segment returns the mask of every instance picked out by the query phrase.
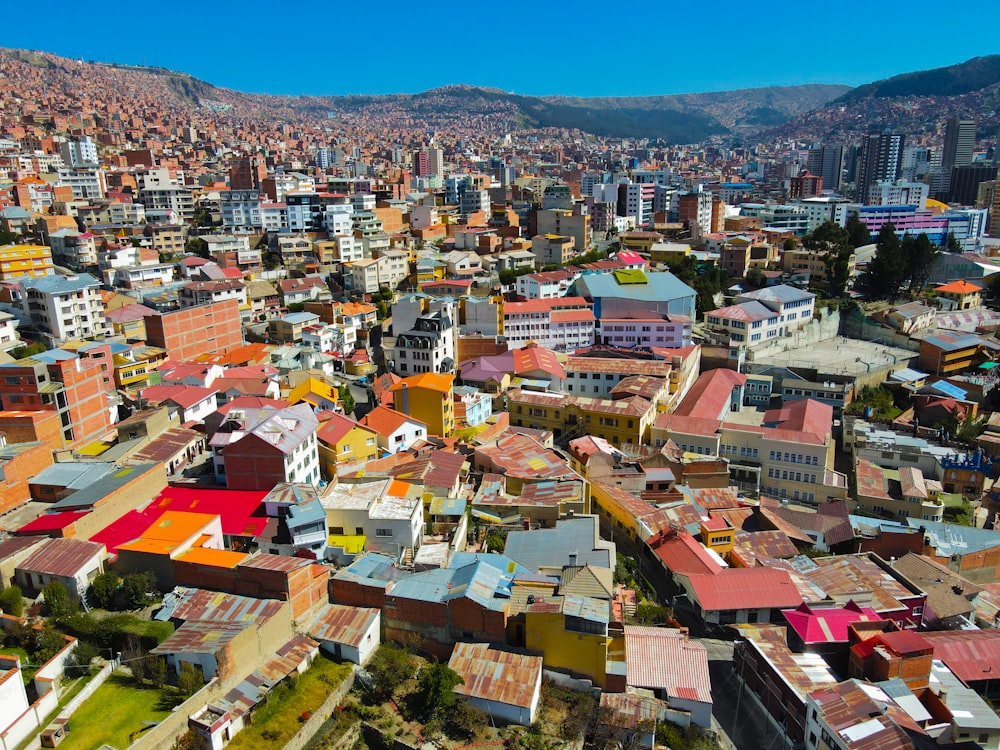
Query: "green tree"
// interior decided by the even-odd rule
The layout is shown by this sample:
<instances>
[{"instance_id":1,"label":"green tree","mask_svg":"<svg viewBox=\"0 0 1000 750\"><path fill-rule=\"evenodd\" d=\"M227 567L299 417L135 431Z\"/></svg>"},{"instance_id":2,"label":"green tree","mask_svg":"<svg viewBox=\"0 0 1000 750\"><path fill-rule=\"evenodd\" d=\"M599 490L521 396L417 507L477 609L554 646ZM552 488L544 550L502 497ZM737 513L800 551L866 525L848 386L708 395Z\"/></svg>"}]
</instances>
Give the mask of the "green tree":
<instances>
[{"instance_id":1,"label":"green tree","mask_svg":"<svg viewBox=\"0 0 1000 750\"><path fill-rule=\"evenodd\" d=\"M186 251L193 254L206 259L210 258L210 256L207 243L199 237L195 236L188 237L185 247Z\"/></svg>"},{"instance_id":2,"label":"green tree","mask_svg":"<svg viewBox=\"0 0 1000 750\"><path fill-rule=\"evenodd\" d=\"M373 656L367 667L367 671L372 675L374 682L374 691L383 698L389 698L405 682L413 676L414 664L410 654L403 649L391 643L384 643Z\"/></svg>"},{"instance_id":3,"label":"green tree","mask_svg":"<svg viewBox=\"0 0 1000 750\"><path fill-rule=\"evenodd\" d=\"M14 584L4 589L0 594L0 608L4 613L15 617L19 617L23 614L24 608L24 603L23 594L20 588Z\"/></svg>"},{"instance_id":4,"label":"green tree","mask_svg":"<svg viewBox=\"0 0 1000 750\"><path fill-rule=\"evenodd\" d=\"M449 710L444 729L450 738L470 742L476 737L478 729L489 726L489 717L481 710L473 706L466 701L460 700Z\"/></svg>"},{"instance_id":5,"label":"green tree","mask_svg":"<svg viewBox=\"0 0 1000 750\"><path fill-rule=\"evenodd\" d=\"M178 674L178 688L181 694L186 697L190 697L200 690L204 683L203 677L199 669L197 669L191 664L182 660Z\"/></svg>"},{"instance_id":6,"label":"green tree","mask_svg":"<svg viewBox=\"0 0 1000 750\"><path fill-rule=\"evenodd\" d=\"M66 614L72 609L68 592L65 586L60 581L52 581L43 588L42 592L44 601L50 615L54 617L60 617Z\"/></svg>"},{"instance_id":7,"label":"green tree","mask_svg":"<svg viewBox=\"0 0 1000 750\"><path fill-rule=\"evenodd\" d=\"M338 394L344 409L345 414L352 414L355 407L355 400L350 390L349 386L345 384L341 384L338 388Z\"/></svg>"},{"instance_id":8,"label":"green tree","mask_svg":"<svg viewBox=\"0 0 1000 750\"><path fill-rule=\"evenodd\" d=\"M121 580L118 575L110 571L106 571L95 576L90 587L90 594L94 602L100 607L104 609L110 609L114 603Z\"/></svg>"},{"instance_id":9,"label":"green tree","mask_svg":"<svg viewBox=\"0 0 1000 750\"><path fill-rule=\"evenodd\" d=\"M137 609L147 606L152 600L152 595L156 589L155 575L148 571L129 574L123 578L121 587L127 606L132 609Z\"/></svg>"},{"instance_id":10,"label":"green tree","mask_svg":"<svg viewBox=\"0 0 1000 750\"><path fill-rule=\"evenodd\" d=\"M871 235L866 225L861 221L857 215L851 215L847 222L846 228L851 246L856 249L865 245L871 244Z\"/></svg>"},{"instance_id":11,"label":"green tree","mask_svg":"<svg viewBox=\"0 0 1000 750\"><path fill-rule=\"evenodd\" d=\"M665 623L671 617L671 612L668 608L653 602L644 601L636 606L635 620L644 625L657 625Z\"/></svg>"},{"instance_id":12,"label":"green tree","mask_svg":"<svg viewBox=\"0 0 1000 750\"><path fill-rule=\"evenodd\" d=\"M763 272L759 267L753 265L747 272L745 279L747 285L754 289L759 289L764 285L765 279Z\"/></svg>"},{"instance_id":13,"label":"green tree","mask_svg":"<svg viewBox=\"0 0 1000 750\"><path fill-rule=\"evenodd\" d=\"M36 636L36 643L34 657L38 664L43 664L48 661L60 651L67 646L67 642L63 634L50 625L46 625Z\"/></svg>"},{"instance_id":14,"label":"green tree","mask_svg":"<svg viewBox=\"0 0 1000 750\"><path fill-rule=\"evenodd\" d=\"M0 228L0 247L17 243L18 241L18 235L5 229Z\"/></svg>"},{"instance_id":15,"label":"green tree","mask_svg":"<svg viewBox=\"0 0 1000 750\"><path fill-rule=\"evenodd\" d=\"M876 241L876 253L868 266L865 279L865 285L869 293L876 297L890 297L897 293L907 277L907 259L904 254L901 242L892 223L886 223L880 231Z\"/></svg>"},{"instance_id":16,"label":"green tree","mask_svg":"<svg viewBox=\"0 0 1000 750\"><path fill-rule=\"evenodd\" d=\"M157 688L162 688L166 682L168 673L168 666L165 658L161 657L150 656L148 659L147 669L153 686Z\"/></svg>"},{"instance_id":17,"label":"green tree","mask_svg":"<svg viewBox=\"0 0 1000 750\"><path fill-rule=\"evenodd\" d=\"M445 664L441 663L426 664L418 673L418 693L420 697L421 711L424 718L428 719L436 715L443 715L457 703L457 697L452 688L465 683L462 677Z\"/></svg>"},{"instance_id":18,"label":"green tree","mask_svg":"<svg viewBox=\"0 0 1000 750\"><path fill-rule=\"evenodd\" d=\"M839 296L843 294L850 279L850 258L853 251L848 231L832 221L827 221L818 227L815 232L803 238L803 245L809 250L822 256L825 264L829 289L834 295Z\"/></svg>"},{"instance_id":19,"label":"green tree","mask_svg":"<svg viewBox=\"0 0 1000 750\"><path fill-rule=\"evenodd\" d=\"M926 283L932 265L939 252L926 234L912 235L908 233L902 238L901 247L907 262L910 291L922 288Z\"/></svg>"},{"instance_id":20,"label":"green tree","mask_svg":"<svg viewBox=\"0 0 1000 750\"><path fill-rule=\"evenodd\" d=\"M948 252L955 253L960 253L964 251L954 232L949 231L946 238L945 246Z\"/></svg>"},{"instance_id":21,"label":"green tree","mask_svg":"<svg viewBox=\"0 0 1000 750\"><path fill-rule=\"evenodd\" d=\"M15 359L20 359L38 354L46 351L46 346L41 343L33 343L16 347L10 350L10 355Z\"/></svg>"}]
</instances>

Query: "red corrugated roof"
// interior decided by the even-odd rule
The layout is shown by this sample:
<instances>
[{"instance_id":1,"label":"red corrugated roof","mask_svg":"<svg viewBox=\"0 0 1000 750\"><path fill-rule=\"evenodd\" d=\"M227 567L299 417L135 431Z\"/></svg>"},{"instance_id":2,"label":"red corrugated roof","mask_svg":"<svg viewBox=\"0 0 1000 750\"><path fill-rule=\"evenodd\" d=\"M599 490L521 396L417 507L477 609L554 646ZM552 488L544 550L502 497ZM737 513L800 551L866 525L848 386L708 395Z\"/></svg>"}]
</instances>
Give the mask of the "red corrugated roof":
<instances>
[{"instance_id":1,"label":"red corrugated roof","mask_svg":"<svg viewBox=\"0 0 1000 750\"><path fill-rule=\"evenodd\" d=\"M18 533L23 535L44 534L51 531L64 529L78 519L86 515L90 511L66 511L64 512L54 513L43 515L33 521L18 529Z\"/></svg>"},{"instance_id":2,"label":"red corrugated roof","mask_svg":"<svg viewBox=\"0 0 1000 750\"><path fill-rule=\"evenodd\" d=\"M689 579L695 597L703 610L711 611L770 608L785 608L798 606L802 602L802 598L788 573L784 570L755 567L745 568L725 569L715 574L691 575Z\"/></svg>"},{"instance_id":3,"label":"red corrugated roof","mask_svg":"<svg viewBox=\"0 0 1000 750\"><path fill-rule=\"evenodd\" d=\"M782 613L791 627L805 644L848 642L848 626L857 622L881 621L882 619L875 610L869 607L860 607L852 601L842 608L820 608L814 609L804 603L792 610L784 610Z\"/></svg>"}]
</instances>

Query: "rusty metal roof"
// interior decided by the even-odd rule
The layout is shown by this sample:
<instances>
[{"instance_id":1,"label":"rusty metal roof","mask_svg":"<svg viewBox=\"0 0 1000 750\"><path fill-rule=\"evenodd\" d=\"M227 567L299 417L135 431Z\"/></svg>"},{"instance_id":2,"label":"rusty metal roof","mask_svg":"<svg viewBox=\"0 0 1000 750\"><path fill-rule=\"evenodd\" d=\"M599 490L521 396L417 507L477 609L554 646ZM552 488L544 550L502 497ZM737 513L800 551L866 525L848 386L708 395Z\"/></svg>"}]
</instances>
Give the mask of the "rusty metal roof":
<instances>
[{"instance_id":1,"label":"rusty metal roof","mask_svg":"<svg viewBox=\"0 0 1000 750\"><path fill-rule=\"evenodd\" d=\"M626 656L626 680L628 685L635 688L664 689L669 698L680 698L711 704L712 698L706 648L699 642L690 640L686 632L676 629L633 626L625 626Z\"/></svg>"},{"instance_id":2,"label":"rusty metal roof","mask_svg":"<svg viewBox=\"0 0 1000 750\"><path fill-rule=\"evenodd\" d=\"M310 627L309 631L312 636L319 640L339 643L354 647L358 647L376 619L379 615L379 610L372 608L356 607L331 604L320 613Z\"/></svg>"},{"instance_id":3,"label":"rusty metal roof","mask_svg":"<svg viewBox=\"0 0 1000 750\"><path fill-rule=\"evenodd\" d=\"M463 695L525 708L532 706L539 688L543 662L542 657L518 654L493 648L484 643L457 643L449 661L449 667L462 677L464 684L455 687L454 692Z\"/></svg>"},{"instance_id":4,"label":"rusty metal roof","mask_svg":"<svg viewBox=\"0 0 1000 750\"><path fill-rule=\"evenodd\" d=\"M96 556L106 556L106 550L103 544L68 538L55 538L50 540L15 567L19 570L61 577L75 577L88 562Z\"/></svg>"}]
</instances>

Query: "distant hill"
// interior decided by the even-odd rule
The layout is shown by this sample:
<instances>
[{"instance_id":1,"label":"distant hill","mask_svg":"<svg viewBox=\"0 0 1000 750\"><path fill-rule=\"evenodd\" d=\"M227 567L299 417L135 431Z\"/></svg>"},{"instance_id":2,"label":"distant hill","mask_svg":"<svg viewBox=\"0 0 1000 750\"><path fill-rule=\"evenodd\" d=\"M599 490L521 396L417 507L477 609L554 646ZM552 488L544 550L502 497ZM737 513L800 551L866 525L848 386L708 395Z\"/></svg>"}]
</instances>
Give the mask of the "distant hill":
<instances>
[{"instance_id":1,"label":"distant hill","mask_svg":"<svg viewBox=\"0 0 1000 750\"><path fill-rule=\"evenodd\" d=\"M973 58L965 62L945 67L902 74L855 88L840 96L834 103L851 103L872 98L885 98L919 96L958 96L981 90L1000 83L1000 55Z\"/></svg>"},{"instance_id":2,"label":"distant hill","mask_svg":"<svg viewBox=\"0 0 1000 750\"><path fill-rule=\"evenodd\" d=\"M590 98L555 96L539 97L520 95L496 89L462 85L449 86L417 94L357 97L330 97L331 108L347 111L390 108L427 117L458 113L467 115L506 112L523 127L576 129L600 136L663 139L672 143L695 143L715 135L776 125L830 101L847 90L845 85L813 85L760 88L721 92L644 97L598 97Z\"/></svg>"},{"instance_id":3,"label":"distant hill","mask_svg":"<svg viewBox=\"0 0 1000 750\"><path fill-rule=\"evenodd\" d=\"M164 106L227 112L235 116L288 121L305 117L326 117L328 113L374 113L390 118L412 119L429 128L445 129L458 116L493 131L520 128L564 128L610 137L662 139L671 143L696 143L715 135L749 132L781 124L843 95L849 87L838 85L813 85L757 88L734 91L643 97L602 97L528 96L485 87L454 85L414 94L367 96L278 96L244 93L218 87L181 72L161 68L75 60L42 52L6 49L1 54L30 68L43 69L57 88L72 88L72 78L89 78L99 84L116 86L118 95L159 97ZM129 71L129 79L116 79L108 70ZM26 75L24 81L37 81L37 77Z\"/></svg>"}]
</instances>

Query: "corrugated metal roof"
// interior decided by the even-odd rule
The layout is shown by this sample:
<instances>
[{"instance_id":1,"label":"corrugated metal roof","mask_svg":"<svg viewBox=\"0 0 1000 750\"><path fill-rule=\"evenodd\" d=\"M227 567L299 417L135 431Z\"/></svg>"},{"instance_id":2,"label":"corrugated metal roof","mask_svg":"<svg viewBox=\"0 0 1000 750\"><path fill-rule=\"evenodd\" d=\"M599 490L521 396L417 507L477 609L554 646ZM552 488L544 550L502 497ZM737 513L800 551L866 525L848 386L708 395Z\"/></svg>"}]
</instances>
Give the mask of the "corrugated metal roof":
<instances>
[{"instance_id":1,"label":"corrugated metal roof","mask_svg":"<svg viewBox=\"0 0 1000 750\"><path fill-rule=\"evenodd\" d=\"M449 661L449 667L462 677L464 684L455 687L454 691L461 695L527 708L534 704L540 685L540 679L543 663L542 657L518 654L493 648L487 644L477 643L457 643Z\"/></svg>"},{"instance_id":2,"label":"corrugated metal roof","mask_svg":"<svg viewBox=\"0 0 1000 750\"><path fill-rule=\"evenodd\" d=\"M626 658L626 681L630 687L650 689L663 689L670 698L680 698L712 704L711 687L706 648L700 643L689 639L686 632L665 628L625 626Z\"/></svg>"},{"instance_id":3,"label":"corrugated metal roof","mask_svg":"<svg viewBox=\"0 0 1000 750\"><path fill-rule=\"evenodd\" d=\"M69 538L54 538L47 541L45 545L31 554L17 566L18 570L63 577L74 577L96 556L106 556L104 544Z\"/></svg>"},{"instance_id":4,"label":"corrugated metal roof","mask_svg":"<svg viewBox=\"0 0 1000 750\"><path fill-rule=\"evenodd\" d=\"M331 604L320 613L309 628L309 633L318 640L338 643L353 647L358 647L380 614L379 610L371 608L347 606Z\"/></svg>"}]
</instances>

